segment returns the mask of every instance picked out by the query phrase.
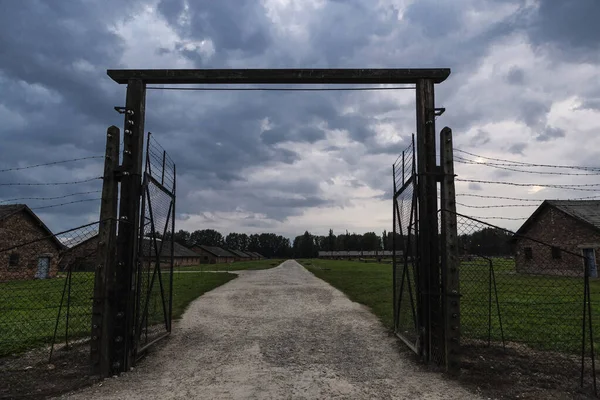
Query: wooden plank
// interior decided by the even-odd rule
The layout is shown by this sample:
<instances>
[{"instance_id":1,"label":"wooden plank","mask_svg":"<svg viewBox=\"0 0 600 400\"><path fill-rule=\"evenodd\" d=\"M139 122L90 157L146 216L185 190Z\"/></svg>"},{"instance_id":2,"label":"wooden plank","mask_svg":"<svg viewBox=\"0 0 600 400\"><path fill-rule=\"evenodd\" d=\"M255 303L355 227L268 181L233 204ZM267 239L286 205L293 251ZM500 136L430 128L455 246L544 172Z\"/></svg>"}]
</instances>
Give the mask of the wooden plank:
<instances>
[{"instance_id":1,"label":"wooden plank","mask_svg":"<svg viewBox=\"0 0 600 400\"><path fill-rule=\"evenodd\" d=\"M115 126L110 126L107 131L107 135L100 218L97 253L97 266L95 272L95 279L92 316L92 335L90 343L92 373L103 378L110 376L110 344L112 328L112 313L111 304L108 300L109 294L112 290L111 284L115 269L116 230L118 182L115 172L119 164L120 138L120 130Z\"/></svg>"},{"instance_id":2,"label":"wooden plank","mask_svg":"<svg viewBox=\"0 0 600 400\"><path fill-rule=\"evenodd\" d=\"M141 178L143 153L146 90L144 82L140 80L132 80L128 82L126 101L125 126L127 131L124 136L124 148L122 166L123 176L121 182L119 221L119 229L117 243L117 255L118 263L115 282L116 286L115 299L118 308L115 317L115 329L113 335L113 368L115 373L127 371L134 363L133 355L135 343L133 333L135 306L135 274L137 270L138 235L139 231L140 205L142 190Z\"/></svg>"},{"instance_id":3,"label":"wooden plank","mask_svg":"<svg viewBox=\"0 0 600 400\"><path fill-rule=\"evenodd\" d=\"M417 159L419 216L418 221L420 264L418 268L418 285L419 289L418 306L419 327L424 334L421 342L424 360L432 362L432 350L434 352L433 333L432 319L437 315L439 307L437 303L436 292L439 288L439 284L436 285L436 279L439 279L437 220L437 185L435 175L436 165L434 81L428 80L419 80L417 84L416 97L417 130L416 134L417 144Z\"/></svg>"},{"instance_id":4,"label":"wooden plank","mask_svg":"<svg viewBox=\"0 0 600 400\"><path fill-rule=\"evenodd\" d=\"M443 176L441 188L441 207L442 257L444 302L445 330L446 371L453 374L460 372L459 358L460 344L460 302L459 263L457 236L457 222L454 179L452 130L446 126L440 133L440 143L441 165L443 172Z\"/></svg>"},{"instance_id":5,"label":"wooden plank","mask_svg":"<svg viewBox=\"0 0 600 400\"><path fill-rule=\"evenodd\" d=\"M442 83L450 74L450 68L441 68L439 69L131 69L107 70L107 75L119 84L125 84L132 79L138 79L147 84L386 84L413 84L422 79L430 80L435 83Z\"/></svg>"}]
</instances>

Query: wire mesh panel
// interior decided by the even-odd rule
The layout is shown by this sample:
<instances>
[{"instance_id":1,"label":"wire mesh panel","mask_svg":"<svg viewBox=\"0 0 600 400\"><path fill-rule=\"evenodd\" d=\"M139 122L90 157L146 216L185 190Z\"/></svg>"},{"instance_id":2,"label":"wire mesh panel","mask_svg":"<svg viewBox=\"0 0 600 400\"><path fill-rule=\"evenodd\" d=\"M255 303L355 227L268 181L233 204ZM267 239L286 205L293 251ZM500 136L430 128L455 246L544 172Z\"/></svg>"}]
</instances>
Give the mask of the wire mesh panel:
<instances>
[{"instance_id":1,"label":"wire mesh panel","mask_svg":"<svg viewBox=\"0 0 600 400\"><path fill-rule=\"evenodd\" d=\"M582 386L595 386L593 343L599 340L598 312L600 299L595 280L590 282L590 265L583 249L563 243L547 243L537 239L533 229L528 237L458 214L458 243L460 251L460 275L462 347L463 367L468 376L486 374L487 385L505 384L510 391L511 381L525 379L534 380L533 386L549 387L566 392L576 392Z\"/></svg>"},{"instance_id":2,"label":"wire mesh panel","mask_svg":"<svg viewBox=\"0 0 600 400\"><path fill-rule=\"evenodd\" d=\"M417 240L418 236L417 221L417 203L414 141L413 137L413 142L404 150L394 166L394 206L393 260L394 282L394 324L396 333L413 351L418 352L419 340L418 289L418 273Z\"/></svg>"},{"instance_id":3,"label":"wire mesh panel","mask_svg":"<svg viewBox=\"0 0 600 400\"><path fill-rule=\"evenodd\" d=\"M171 328L171 311L172 289L173 256L174 246L173 240L175 201L175 165L166 152L156 141L151 134L148 134L146 161L142 195L142 213L140 233L136 297L136 352L141 353L147 347L170 332Z\"/></svg>"},{"instance_id":4,"label":"wire mesh panel","mask_svg":"<svg viewBox=\"0 0 600 400\"><path fill-rule=\"evenodd\" d=\"M8 234L12 224L17 224L21 235L5 235L2 242L9 245L0 251L0 397L10 398L32 393L49 394L75 388L88 379L89 369L89 346L94 278L94 270L96 263L98 222L90 224L56 234L51 234L24 205L15 205L12 215L3 219L1 229Z\"/></svg>"}]
</instances>

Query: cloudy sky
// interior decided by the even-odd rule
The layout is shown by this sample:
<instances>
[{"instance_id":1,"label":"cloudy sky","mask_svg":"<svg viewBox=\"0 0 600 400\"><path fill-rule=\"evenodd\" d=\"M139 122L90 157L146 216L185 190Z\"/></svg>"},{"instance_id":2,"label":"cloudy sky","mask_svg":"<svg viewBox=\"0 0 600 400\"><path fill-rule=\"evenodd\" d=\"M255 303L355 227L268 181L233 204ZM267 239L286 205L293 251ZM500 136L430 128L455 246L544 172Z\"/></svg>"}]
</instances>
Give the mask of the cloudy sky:
<instances>
[{"instance_id":1,"label":"cloudy sky","mask_svg":"<svg viewBox=\"0 0 600 400\"><path fill-rule=\"evenodd\" d=\"M597 26L600 4L597 0L557 1L435 0L204 0L102 1L0 0L0 169L103 154L106 127L123 123L113 106L124 105L125 88L107 78L106 69L131 68L388 68L451 67L451 78L437 87L436 103L447 112L436 121L438 130L447 125L453 128L456 147L475 154L530 163L600 166L599 133L600 123L600 32ZM391 166L415 128L413 90L363 92L185 92L149 90L146 129L152 131L178 165L177 228L191 230L207 228L251 233L267 231L293 236L307 229L322 235L328 230L365 232L391 230ZM48 167L0 172L0 184L80 181L102 175L102 159L95 158ZM554 175L532 174L471 164L456 164L456 173L463 179L552 184L600 184L595 175ZM580 191L530 186L506 186L457 181L457 193L525 199L568 198L600 195L600 187L585 187ZM99 197L100 180L80 184L40 186L0 186L0 200L34 197L55 197L84 192L96 192L51 200L18 200L37 207ZM99 219L97 200L38 210L38 214L55 232ZM474 216L516 218L529 215L533 207L470 208L459 206L461 212ZM463 204L479 206L537 203L463 196L457 199ZM491 220L502 227L517 228L521 220ZM575 170L513 168L517 169L583 173ZM484 161L459 152L464 159Z\"/></svg>"}]
</instances>

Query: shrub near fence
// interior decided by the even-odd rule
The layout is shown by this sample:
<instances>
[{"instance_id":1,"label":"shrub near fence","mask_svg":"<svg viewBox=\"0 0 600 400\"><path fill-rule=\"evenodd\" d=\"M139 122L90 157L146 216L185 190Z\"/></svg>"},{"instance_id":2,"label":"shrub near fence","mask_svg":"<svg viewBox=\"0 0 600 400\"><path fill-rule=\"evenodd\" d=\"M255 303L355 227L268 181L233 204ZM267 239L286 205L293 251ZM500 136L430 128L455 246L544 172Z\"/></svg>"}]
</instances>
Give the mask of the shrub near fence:
<instances>
[{"instance_id":1,"label":"shrub near fence","mask_svg":"<svg viewBox=\"0 0 600 400\"><path fill-rule=\"evenodd\" d=\"M526 379L536 380L533 386L567 388L575 392L579 390L583 379L584 386L595 386L593 370L594 356L591 338L595 344L600 340L600 282L585 277L583 256L523 236L508 235L506 230L466 217L458 215L458 229L460 254L461 340L464 364L471 373L484 374L481 384L489 384L493 381L504 380L508 389L511 381ZM530 266L535 261L536 268L519 268L523 254L493 254L492 250L480 251L469 243L469 239L475 232L497 232L496 239L499 248L512 249L519 248L519 241L535 242L538 248L543 247L548 251L538 251L535 258L527 260ZM565 272L553 267L558 264L551 258L559 257L558 252L573 265ZM572 276L575 268L582 270L580 276Z\"/></svg>"}]
</instances>

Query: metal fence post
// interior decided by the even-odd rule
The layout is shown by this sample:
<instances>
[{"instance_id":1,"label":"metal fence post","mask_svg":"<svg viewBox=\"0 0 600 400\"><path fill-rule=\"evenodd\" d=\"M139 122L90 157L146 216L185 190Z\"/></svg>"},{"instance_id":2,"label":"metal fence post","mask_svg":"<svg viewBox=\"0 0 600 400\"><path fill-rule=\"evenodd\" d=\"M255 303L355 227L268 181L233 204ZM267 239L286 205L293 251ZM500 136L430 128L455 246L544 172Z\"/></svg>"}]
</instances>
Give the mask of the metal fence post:
<instances>
[{"instance_id":1,"label":"metal fence post","mask_svg":"<svg viewBox=\"0 0 600 400\"><path fill-rule=\"evenodd\" d=\"M459 267L457 233L457 225L454 178L452 131L449 127L444 127L440 133L440 142L441 166L443 173L441 184L441 225L442 241L441 245L442 257L442 275L444 314L444 334L446 370L452 373L459 372L460 330L460 298Z\"/></svg>"},{"instance_id":2,"label":"metal fence post","mask_svg":"<svg viewBox=\"0 0 600 400\"><path fill-rule=\"evenodd\" d=\"M110 298L113 289L111 285L115 271L115 255L117 218L118 188L118 181L115 174L119 164L120 140L120 130L115 126L110 126L107 131L106 149L103 179L102 198L100 214L100 222L98 235L97 262L95 270L95 279L92 312L92 325L90 346L92 374L106 377L110 375L110 356L109 352L112 327L112 312Z\"/></svg>"},{"instance_id":3,"label":"metal fence post","mask_svg":"<svg viewBox=\"0 0 600 400\"><path fill-rule=\"evenodd\" d=\"M397 318L398 312L398 304L397 294L398 290L397 285L397 275L396 242L396 227L397 221L396 210L397 198L396 194L397 190L396 179L396 171L395 164L392 165L393 179L393 223L392 250L392 275L393 295L394 327L394 331L396 331L398 324ZM384 238L385 241L387 238Z\"/></svg>"}]
</instances>

